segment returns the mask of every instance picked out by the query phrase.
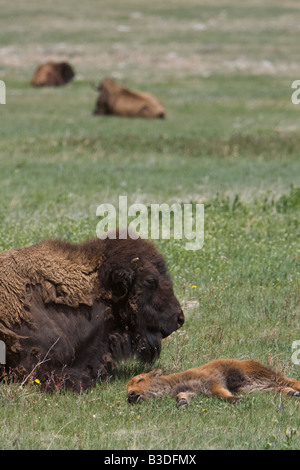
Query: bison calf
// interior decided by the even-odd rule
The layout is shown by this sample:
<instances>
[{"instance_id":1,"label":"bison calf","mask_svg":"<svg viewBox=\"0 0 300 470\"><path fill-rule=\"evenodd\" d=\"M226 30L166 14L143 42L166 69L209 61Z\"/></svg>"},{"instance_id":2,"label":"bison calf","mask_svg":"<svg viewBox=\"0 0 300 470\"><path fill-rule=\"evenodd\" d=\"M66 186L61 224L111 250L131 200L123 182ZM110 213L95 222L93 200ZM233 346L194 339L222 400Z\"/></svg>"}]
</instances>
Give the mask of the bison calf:
<instances>
[{"instance_id":1,"label":"bison calf","mask_svg":"<svg viewBox=\"0 0 300 470\"><path fill-rule=\"evenodd\" d=\"M180 305L173 292L172 284L162 255L158 253L154 245L146 240L118 239L95 240L74 245L57 240L43 241L38 244L0 253L0 339L6 344L6 369L11 369L16 379L22 381L30 374L35 375L44 386L54 389L58 384L72 387L77 390L85 389L114 370L118 361L136 354L142 361L151 362L159 356L161 349L161 340L182 326L184 318Z\"/></svg>"},{"instance_id":2,"label":"bison calf","mask_svg":"<svg viewBox=\"0 0 300 470\"><path fill-rule=\"evenodd\" d=\"M47 63L40 65L36 70L31 80L31 84L36 87L49 86L61 86L66 84L70 82L74 77L75 73L71 65L66 62L57 63L53 62L47 62Z\"/></svg>"},{"instance_id":3,"label":"bison calf","mask_svg":"<svg viewBox=\"0 0 300 470\"><path fill-rule=\"evenodd\" d=\"M131 117L152 118L165 118L165 109L155 96L149 93L144 93L130 90L118 84L111 79L107 78L99 85L97 89L100 93L95 106L94 115L115 115Z\"/></svg>"},{"instance_id":4,"label":"bison calf","mask_svg":"<svg viewBox=\"0 0 300 470\"><path fill-rule=\"evenodd\" d=\"M178 406L187 407L191 398L199 394L210 395L234 402L239 399L235 394L238 392L244 392L248 393L257 390L263 391L272 390L297 397L300 397L300 381L287 378L256 361L250 360L221 359L212 361L200 367L181 372L163 376L161 370L154 370L148 373L138 375L131 380L127 386L127 396L129 402L136 403L141 400L166 394L176 398Z\"/></svg>"}]
</instances>

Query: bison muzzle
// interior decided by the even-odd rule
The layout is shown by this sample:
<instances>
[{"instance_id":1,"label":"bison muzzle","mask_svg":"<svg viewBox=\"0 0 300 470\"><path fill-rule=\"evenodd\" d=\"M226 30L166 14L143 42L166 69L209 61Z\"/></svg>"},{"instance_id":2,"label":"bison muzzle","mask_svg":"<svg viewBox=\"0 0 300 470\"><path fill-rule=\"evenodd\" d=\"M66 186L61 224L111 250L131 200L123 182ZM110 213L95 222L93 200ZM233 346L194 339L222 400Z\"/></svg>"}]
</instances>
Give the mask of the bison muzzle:
<instances>
[{"instance_id":1,"label":"bison muzzle","mask_svg":"<svg viewBox=\"0 0 300 470\"><path fill-rule=\"evenodd\" d=\"M56 240L43 241L37 244L0 253L0 339L6 344L6 365L1 367L11 371L12 376L19 381L24 381L28 376L39 379L42 385L50 389L70 387L76 390L83 390L114 371L118 361L137 355L142 361L151 363L159 357L162 339L181 327L184 321L184 315L174 292L164 259L151 242L141 239L110 239L93 240L78 244L71 244Z\"/></svg>"}]
</instances>

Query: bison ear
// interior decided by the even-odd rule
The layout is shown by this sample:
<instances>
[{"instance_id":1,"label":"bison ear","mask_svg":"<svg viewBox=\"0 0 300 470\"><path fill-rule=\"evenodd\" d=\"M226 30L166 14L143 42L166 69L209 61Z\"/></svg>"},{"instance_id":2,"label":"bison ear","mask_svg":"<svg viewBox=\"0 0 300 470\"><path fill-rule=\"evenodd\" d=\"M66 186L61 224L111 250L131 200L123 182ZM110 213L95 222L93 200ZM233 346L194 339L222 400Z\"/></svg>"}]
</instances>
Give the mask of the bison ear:
<instances>
[{"instance_id":1,"label":"bison ear","mask_svg":"<svg viewBox=\"0 0 300 470\"><path fill-rule=\"evenodd\" d=\"M133 269L129 268L116 268L111 270L105 281L105 287L109 289L112 293L112 300L116 302L120 300L126 296L132 285L134 278L135 273Z\"/></svg>"}]
</instances>

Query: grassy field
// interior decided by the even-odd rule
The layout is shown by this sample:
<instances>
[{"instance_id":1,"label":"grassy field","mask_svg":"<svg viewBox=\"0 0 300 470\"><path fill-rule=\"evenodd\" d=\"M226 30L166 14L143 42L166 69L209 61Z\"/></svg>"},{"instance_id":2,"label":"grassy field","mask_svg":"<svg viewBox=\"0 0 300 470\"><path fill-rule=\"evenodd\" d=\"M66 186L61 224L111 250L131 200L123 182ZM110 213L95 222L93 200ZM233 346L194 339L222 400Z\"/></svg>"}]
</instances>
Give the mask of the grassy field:
<instances>
[{"instance_id":1,"label":"grassy field","mask_svg":"<svg viewBox=\"0 0 300 470\"><path fill-rule=\"evenodd\" d=\"M298 41L300 10L297 0L260 2L231 0L141 1L82 2L16 1L10 4L0 0L0 79L5 81L7 90L6 105L0 105L0 251L36 242L47 237L59 237L74 242L96 236L96 207L103 202L117 204L119 195L128 195L128 203L205 203L205 241L201 251L186 251L181 240L157 241L157 247L164 254L186 317L183 328L164 340L162 354L156 365L167 371L177 371L196 366L217 357L254 358L300 380L300 367L292 362L292 343L300 339L299 314L299 255L300 166L299 143L300 107L291 103L291 82L300 78L300 54ZM178 410L174 401L167 397L137 406L126 404L126 381L144 368L134 361L120 365L118 376L81 395L66 393L44 394L32 383L22 387L2 384L0 388L0 449L155 449L168 450L191 449L300 449L300 403L280 395L254 393L235 406L205 397L196 397L187 410ZM110 76L133 88L152 92L160 98L167 110L167 120L159 121L92 116L96 95L89 84ZM77 72L76 80L63 89L33 89L28 82L37 64L48 59L69 60Z\"/></svg>"}]
</instances>

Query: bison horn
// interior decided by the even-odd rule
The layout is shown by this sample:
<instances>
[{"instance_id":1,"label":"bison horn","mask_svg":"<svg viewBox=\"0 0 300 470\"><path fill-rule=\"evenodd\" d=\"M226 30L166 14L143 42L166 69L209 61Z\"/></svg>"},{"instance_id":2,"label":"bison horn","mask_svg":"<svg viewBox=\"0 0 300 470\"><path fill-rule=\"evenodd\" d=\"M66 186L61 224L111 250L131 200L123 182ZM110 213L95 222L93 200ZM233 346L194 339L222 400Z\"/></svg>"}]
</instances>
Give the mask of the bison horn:
<instances>
[{"instance_id":1,"label":"bison horn","mask_svg":"<svg viewBox=\"0 0 300 470\"><path fill-rule=\"evenodd\" d=\"M131 264L135 267L137 267L139 259L139 257L136 257L131 260Z\"/></svg>"}]
</instances>

